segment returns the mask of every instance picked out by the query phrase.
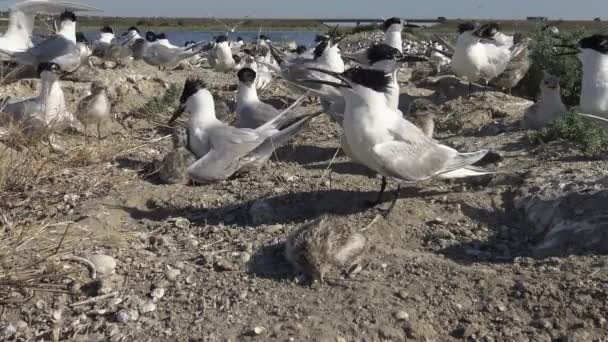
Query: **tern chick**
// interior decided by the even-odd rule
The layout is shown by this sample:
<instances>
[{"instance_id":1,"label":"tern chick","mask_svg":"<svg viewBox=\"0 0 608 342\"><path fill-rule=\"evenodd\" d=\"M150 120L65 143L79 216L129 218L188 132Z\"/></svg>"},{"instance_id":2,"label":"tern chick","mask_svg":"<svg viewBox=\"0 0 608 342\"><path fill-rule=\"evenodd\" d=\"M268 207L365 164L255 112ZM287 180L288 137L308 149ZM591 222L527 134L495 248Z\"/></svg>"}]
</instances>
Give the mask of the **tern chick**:
<instances>
[{"instance_id":1,"label":"tern chick","mask_svg":"<svg viewBox=\"0 0 608 342\"><path fill-rule=\"evenodd\" d=\"M107 88L99 81L94 81L91 86L91 94L80 101L76 115L78 119L84 126L85 142L87 139L87 129L88 125L96 125L97 129L98 139L101 139L100 126L110 118L111 114L111 104L107 94Z\"/></svg>"},{"instance_id":2,"label":"tern chick","mask_svg":"<svg viewBox=\"0 0 608 342\"><path fill-rule=\"evenodd\" d=\"M159 167L159 176L162 181L168 184L188 184L190 180L187 174L188 167L196 162L196 158L188 148L189 140L188 128L181 125L175 125L172 136L173 148L165 157L162 161Z\"/></svg>"},{"instance_id":3,"label":"tern chick","mask_svg":"<svg viewBox=\"0 0 608 342\"><path fill-rule=\"evenodd\" d=\"M287 260L299 271L310 277L314 281L324 282L324 277L333 267L348 268L359 263L363 256L367 242L367 238L349 226L330 224L328 218L324 217L303 225L291 233L287 239L285 246L285 255Z\"/></svg>"},{"instance_id":4,"label":"tern chick","mask_svg":"<svg viewBox=\"0 0 608 342\"><path fill-rule=\"evenodd\" d=\"M535 130L540 129L550 124L556 120L566 115L568 111L562 100L560 92L560 78L545 72L544 77L540 85L541 97L539 101L527 109L522 120L522 128L528 130Z\"/></svg>"},{"instance_id":5,"label":"tern chick","mask_svg":"<svg viewBox=\"0 0 608 342\"><path fill-rule=\"evenodd\" d=\"M434 133L435 129L435 121L434 123L435 116L433 112L436 109L434 104L429 100L420 98L415 100L409 105L408 112L412 122L429 138L433 138Z\"/></svg>"}]
</instances>

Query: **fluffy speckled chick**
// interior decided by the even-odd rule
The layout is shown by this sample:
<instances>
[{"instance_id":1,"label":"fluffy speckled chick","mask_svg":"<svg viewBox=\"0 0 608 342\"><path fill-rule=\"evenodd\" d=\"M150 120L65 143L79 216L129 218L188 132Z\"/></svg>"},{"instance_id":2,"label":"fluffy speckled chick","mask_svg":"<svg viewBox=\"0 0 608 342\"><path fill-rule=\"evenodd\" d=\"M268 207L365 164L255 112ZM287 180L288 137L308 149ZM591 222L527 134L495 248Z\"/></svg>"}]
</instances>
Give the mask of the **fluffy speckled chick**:
<instances>
[{"instance_id":1,"label":"fluffy speckled chick","mask_svg":"<svg viewBox=\"0 0 608 342\"><path fill-rule=\"evenodd\" d=\"M330 224L332 223L326 216L303 225L292 232L286 241L285 254L288 261L299 271L307 275L314 281L324 282L324 276L334 267L342 268L351 266L358 263L364 254L367 241L366 237L347 226Z\"/></svg>"}]
</instances>

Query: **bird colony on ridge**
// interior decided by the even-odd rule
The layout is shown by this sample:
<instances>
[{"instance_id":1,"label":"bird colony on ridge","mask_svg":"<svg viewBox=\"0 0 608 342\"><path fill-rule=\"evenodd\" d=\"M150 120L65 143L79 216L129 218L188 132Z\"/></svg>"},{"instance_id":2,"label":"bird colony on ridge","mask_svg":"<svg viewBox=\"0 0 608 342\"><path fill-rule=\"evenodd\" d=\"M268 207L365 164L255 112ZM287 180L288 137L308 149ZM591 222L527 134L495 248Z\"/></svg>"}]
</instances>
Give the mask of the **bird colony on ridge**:
<instances>
[{"instance_id":1,"label":"bird colony on ridge","mask_svg":"<svg viewBox=\"0 0 608 342\"><path fill-rule=\"evenodd\" d=\"M101 28L98 39L90 43L77 29L77 13L98 10L88 5L48 0L23 0L11 6L9 28L0 38L0 59L8 65L23 65L35 68L41 79L40 95L23 100L6 99L2 111L32 135L41 130L57 131L73 125L76 119L84 125L85 141L90 126L94 126L100 139L100 125L112 117L112 110L105 85L98 81L92 82L90 95L81 100L74 115L68 113L61 85L61 75L91 65L92 56L114 64L118 69L139 60L162 69L172 69L183 63L199 66L206 62L213 67L234 73L238 88L235 125L224 123L216 117L214 99L204 79L191 78L185 82L178 106L170 121L171 125L184 114L188 115L186 126L175 126L174 148L188 151L191 158L170 158L175 169L184 168L182 177L176 177L176 181L202 184L222 181L268 162L274 150L284 145L307 126L309 121L322 114L328 114L342 130L341 148L352 161L364 165L382 178L381 187L373 206L386 213L392 210L399 196L400 187L433 178L447 179L480 176L497 172L474 167L489 151L458 151L434 139L433 113L409 120L410 113L403 113L400 104L399 71L405 63L432 63L438 73L448 69L471 84L478 83L485 88L512 89L530 69L528 39L521 35L509 36L502 32L497 24L460 24L455 46L436 35L432 41L403 41L404 22L398 18L387 19L383 24L384 38L382 42L348 53L340 49L341 37L336 28L327 34L318 36L313 47L291 44L285 48L274 43L264 34L254 43L245 43L241 37L232 42L227 35L218 35L211 41L189 41L182 47L173 45L163 33L141 32L134 25L119 36L109 25ZM286 256L293 266L316 280L322 280L330 266L349 267L358 262L367 244L366 237L351 228L330 227L325 217L296 229L286 242ZM580 40L577 45L561 46L579 57L584 67L580 111L599 120L608 119L608 36L594 35ZM522 124L524 129L539 129L564 116L568 110L560 98L559 75L544 74L540 100L526 111ZM261 100L257 92L270 88L277 77L285 80L299 97L286 110L279 110ZM60 25L54 34L35 44L31 40L37 14L57 14ZM380 207L388 182L396 184L398 191L388 210ZM320 98L320 110L309 114L301 111L300 106L307 97Z\"/></svg>"}]
</instances>

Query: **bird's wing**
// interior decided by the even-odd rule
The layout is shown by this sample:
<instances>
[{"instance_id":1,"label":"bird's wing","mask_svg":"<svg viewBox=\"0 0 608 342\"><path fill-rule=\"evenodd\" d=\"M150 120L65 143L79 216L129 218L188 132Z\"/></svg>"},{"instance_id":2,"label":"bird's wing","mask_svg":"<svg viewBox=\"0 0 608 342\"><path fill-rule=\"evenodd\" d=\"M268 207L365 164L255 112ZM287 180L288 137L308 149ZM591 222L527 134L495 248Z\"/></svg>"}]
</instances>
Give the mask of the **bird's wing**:
<instances>
[{"instance_id":1,"label":"bird's wing","mask_svg":"<svg viewBox=\"0 0 608 342\"><path fill-rule=\"evenodd\" d=\"M342 56L347 59L354 61L360 64L365 65L369 64L369 62L367 56L367 49L361 49L361 50L351 53L343 54Z\"/></svg>"},{"instance_id":2,"label":"bird's wing","mask_svg":"<svg viewBox=\"0 0 608 342\"><path fill-rule=\"evenodd\" d=\"M70 11L74 12L79 11L102 11L95 7L87 5L70 2L60 1L38 0L24 0L26 1L17 2L13 7L14 9L19 10L23 12L33 13L58 14L64 11Z\"/></svg>"},{"instance_id":3,"label":"bird's wing","mask_svg":"<svg viewBox=\"0 0 608 342\"><path fill-rule=\"evenodd\" d=\"M434 39L438 41L441 45L445 47L448 51L449 52L453 54L455 51L455 47L446 40L436 34L434 34ZM449 55L448 57L450 57Z\"/></svg>"},{"instance_id":4,"label":"bird's wing","mask_svg":"<svg viewBox=\"0 0 608 342\"><path fill-rule=\"evenodd\" d=\"M36 58L38 62L50 61L59 56L65 55L69 53L74 49L78 50L76 44L70 41L59 35L55 35L30 48L26 53Z\"/></svg>"},{"instance_id":5,"label":"bird's wing","mask_svg":"<svg viewBox=\"0 0 608 342\"><path fill-rule=\"evenodd\" d=\"M212 149L202 158L197 161L188 168L188 174L193 181L202 182L219 182L227 179L238 171L239 160L218 150Z\"/></svg>"},{"instance_id":6,"label":"bird's wing","mask_svg":"<svg viewBox=\"0 0 608 342\"><path fill-rule=\"evenodd\" d=\"M261 103L255 104L257 105L243 107L239 113L239 126L241 127L256 128L260 126L279 115L279 111L275 108L265 103Z\"/></svg>"}]
</instances>

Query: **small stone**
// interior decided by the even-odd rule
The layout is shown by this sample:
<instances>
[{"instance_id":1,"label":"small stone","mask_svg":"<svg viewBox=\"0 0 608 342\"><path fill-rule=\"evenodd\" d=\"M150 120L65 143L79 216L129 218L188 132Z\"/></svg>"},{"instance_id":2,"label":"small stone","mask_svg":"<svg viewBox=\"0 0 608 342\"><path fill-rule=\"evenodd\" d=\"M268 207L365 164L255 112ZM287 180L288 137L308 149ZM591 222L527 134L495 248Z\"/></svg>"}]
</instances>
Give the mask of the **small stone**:
<instances>
[{"instance_id":1,"label":"small stone","mask_svg":"<svg viewBox=\"0 0 608 342\"><path fill-rule=\"evenodd\" d=\"M0 332L0 340L3 341L9 340L12 337L17 333L17 329L11 324L9 324L1 329Z\"/></svg>"},{"instance_id":2,"label":"small stone","mask_svg":"<svg viewBox=\"0 0 608 342\"><path fill-rule=\"evenodd\" d=\"M165 289L163 288L156 288L151 292L151 296L154 302L156 302L160 300L164 295L165 293Z\"/></svg>"},{"instance_id":3,"label":"small stone","mask_svg":"<svg viewBox=\"0 0 608 342\"><path fill-rule=\"evenodd\" d=\"M190 221L185 218L179 218L175 220L175 225L177 228L184 229L188 229L190 226Z\"/></svg>"},{"instance_id":4,"label":"small stone","mask_svg":"<svg viewBox=\"0 0 608 342\"><path fill-rule=\"evenodd\" d=\"M138 310L134 309L133 309L128 312L129 318L133 321L135 321L139 320L140 315Z\"/></svg>"},{"instance_id":5,"label":"small stone","mask_svg":"<svg viewBox=\"0 0 608 342\"><path fill-rule=\"evenodd\" d=\"M15 329L16 327L17 331L21 331L27 329L28 325L25 321L21 320L20 320L15 323Z\"/></svg>"},{"instance_id":6,"label":"small stone","mask_svg":"<svg viewBox=\"0 0 608 342\"><path fill-rule=\"evenodd\" d=\"M252 256L248 253L246 252L242 252L244 253L240 253L240 259L241 263L246 264L250 261L251 257Z\"/></svg>"},{"instance_id":7,"label":"small stone","mask_svg":"<svg viewBox=\"0 0 608 342\"><path fill-rule=\"evenodd\" d=\"M194 277L191 275L189 276L187 276L185 280L186 284L191 285L195 283Z\"/></svg>"},{"instance_id":8,"label":"small stone","mask_svg":"<svg viewBox=\"0 0 608 342\"><path fill-rule=\"evenodd\" d=\"M222 259L218 259L214 264L214 269L218 272L229 272L236 271L238 268L234 265Z\"/></svg>"},{"instance_id":9,"label":"small stone","mask_svg":"<svg viewBox=\"0 0 608 342\"><path fill-rule=\"evenodd\" d=\"M408 299L409 295L409 293L403 290L402 290L397 293L397 295L398 297L405 300L406 299Z\"/></svg>"},{"instance_id":10,"label":"small stone","mask_svg":"<svg viewBox=\"0 0 608 342\"><path fill-rule=\"evenodd\" d=\"M402 321L408 320L410 317L408 313L402 310L401 310L394 312L394 316L397 320Z\"/></svg>"},{"instance_id":11,"label":"small stone","mask_svg":"<svg viewBox=\"0 0 608 342\"><path fill-rule=\"evenodd\" d=\"M252 331L254 335L258 335L258 336L264 333L266 330L265 328L260 326L255 326Z\"/></svg>"},{"instance_id":12,"label":"small stone","mask_svg":"<svg viewBox=\"0 0 608 342\"><path fill-rule=\"evenodd\" d=\"M122 323L127 323L129 320L129 313L124 310L121 311L117 313L115 318L117 322Z\"/></svg>"},{"instance_id":13,"label":"small stone","mask_svg":"<svg viewBox=\"0 0 608 342\"><path fill-rule=\"evenodd\" d=\"M143 314L155 311L156 309L156 304L155 304L152 302L142 302L138 307L140 315L141 314Z\"/></svg>"},{"instance_id":14,"label":"small stone","mask_svg":"<svg viewBox=\"0 0 608 342\"><path fill-rule=\"evenodd\" d=\"M167 270L165 273L166 278L171 281L176 281L179 276L181 275L181 271L177 269L169 269L171 270Z\"/></svg>"},{"instance_id":15,"label":"small stone","mask_svg":"<svg viewBox=\"0 0 608 342\"><path fill-rule=\"evenodd\" d=\"M101 254L94 254L89 259L95 266L98 274L107 275L113 274L117 264L114 258L110 256Z\"/></svg>"},{"instance_id":16,"label":"small stone","mask_svg":"<svg viewBox=\"0 0 608 342\"><path fill-rule=\"evenodd\" d=\"M52 312L51 317L53 321L57 322L62 319L62 314L60 310L56 310Z\"/></svg>"}]
</instances>

